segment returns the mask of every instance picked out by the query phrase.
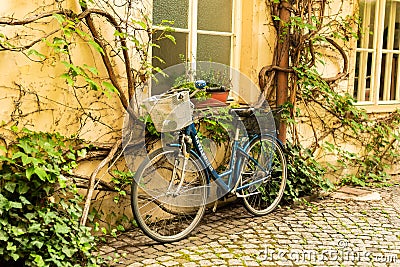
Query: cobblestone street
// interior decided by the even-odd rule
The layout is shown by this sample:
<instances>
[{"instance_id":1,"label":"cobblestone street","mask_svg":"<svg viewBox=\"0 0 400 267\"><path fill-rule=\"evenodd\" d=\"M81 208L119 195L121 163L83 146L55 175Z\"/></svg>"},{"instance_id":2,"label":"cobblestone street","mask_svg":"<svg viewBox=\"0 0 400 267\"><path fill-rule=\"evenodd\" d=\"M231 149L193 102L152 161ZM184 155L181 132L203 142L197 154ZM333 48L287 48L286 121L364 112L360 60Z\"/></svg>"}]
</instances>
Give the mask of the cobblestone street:
<instances>
[{"instance_id":1,"label":"cobblestone street","mask_svg":"<svg viewBox=\"0 0 400 267\"><path fill-rule=\"evenodd\" d=\"M262 217L253 217L248 214L239 201L223 208L218 209L216 213L207 213L201 224L190 237L179 242L168 244L159 244L144 236L138 228L128 232L116 239L111 240L101 248L102 254L112 256L116 253L122 255L112 266L280 266L400 266L400 186L373 189L380 194L381 199L371 201L340 199L329 196L306 204L276 209L272 214Z\"/></svg>"}]
</instances>

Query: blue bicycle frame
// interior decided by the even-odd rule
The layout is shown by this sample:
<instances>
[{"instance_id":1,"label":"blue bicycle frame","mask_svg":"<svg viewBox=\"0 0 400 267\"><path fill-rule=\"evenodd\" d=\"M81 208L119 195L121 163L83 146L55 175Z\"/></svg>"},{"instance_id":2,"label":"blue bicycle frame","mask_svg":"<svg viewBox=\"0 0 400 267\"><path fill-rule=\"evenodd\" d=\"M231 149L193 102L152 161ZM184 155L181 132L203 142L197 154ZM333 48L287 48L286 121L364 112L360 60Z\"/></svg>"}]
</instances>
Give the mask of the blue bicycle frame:
<instances>
[{"instance_id":1,"label":"blue bicycle frame","mask_svg":"<svg viewBox=\"0 0 400 267\"><path fill-rule=\"evenodd\" d=\"M208 159L201 144L197 134L197 131L193 123L185 128L185 134L191 137L194 147L194 151L192 150L198 157L211 175L211 178L215 181L218 186L223 192L223 194L230 192L236 193L236 191L240 191L245 189L255 184L259 184L261 179L257 180L242 186L238 186L238 182L240 177L240 172L242 161L245 158L253 162L259 169L269 175L269 171L265 167L260 165L257 160L247 154L246 150L253 140L259 138L261 135L255 135L248 141L242 146L239 145L239 130L237 127L236 130L235 137L232 145L232 149L230 161L228 170L222 173L219 173L213 168L211 163ZM223 177L225 177L228 176L227 182L224 181ZM271 161L268 165L272 165ZM269 169L270 166L265 166Z\"/></svg>"}]
</instances>

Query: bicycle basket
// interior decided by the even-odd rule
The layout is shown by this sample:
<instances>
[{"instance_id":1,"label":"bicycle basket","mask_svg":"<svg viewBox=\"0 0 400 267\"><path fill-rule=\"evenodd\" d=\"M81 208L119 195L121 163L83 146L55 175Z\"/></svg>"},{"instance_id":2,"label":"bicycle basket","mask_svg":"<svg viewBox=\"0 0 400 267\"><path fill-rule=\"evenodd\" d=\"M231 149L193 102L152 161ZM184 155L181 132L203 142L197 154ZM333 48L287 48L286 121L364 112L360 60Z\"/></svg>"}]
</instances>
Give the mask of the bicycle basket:
<instances>
[{"instance_id":1,"label":"bicycle basket","mask_svg":"<svg viewBox=\"0 0 400 267\"><path fill-rule=\"evenodd\" d=\"M246 131L247 135L251 136L257 134L269 134L274 135L279 127L279 113L281 112L281 108L268 111L264 111L256 115L252 114L251 116L247 117L243 121L244 127Z\"/></svg>"},{"instance_id":2,"label":"bicycle basket","mask_svg":"<svg viewBox=\"0 0 400 267\"><path fill-rule=\"evenodd\" d=\"M149 113L157 131L162 132L170 132L178 130L183 128L188 125L192 123L193 107L190 101L189 91L179 91L181 92L176 92L159 95L146 99L143 102L145 108Z\"/></svg>"}]
</instances>

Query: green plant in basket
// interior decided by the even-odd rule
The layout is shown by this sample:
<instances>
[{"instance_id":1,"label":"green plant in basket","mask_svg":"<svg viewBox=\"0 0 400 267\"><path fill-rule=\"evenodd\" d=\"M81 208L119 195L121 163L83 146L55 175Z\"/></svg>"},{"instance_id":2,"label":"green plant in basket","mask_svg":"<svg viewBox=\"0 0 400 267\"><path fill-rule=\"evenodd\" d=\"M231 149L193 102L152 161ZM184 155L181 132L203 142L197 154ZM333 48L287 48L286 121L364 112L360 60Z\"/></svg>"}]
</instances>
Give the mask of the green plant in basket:
<instances>
[{"instance_id":1,"label":"green plant in basket","mask_svg":"<svg viewBox=\"0 0 400 267\"><path fill-rule=\"evenodd\" d=\"M191 97L193 98L200 101L203 101L210 98L211 96L211 94L207 92L205 91L207 90L200 90L195 87L195 83L192 81L186 81L182 79L178 78L177 79L173 88L176 89L188 89L190 93L191 94L195 92L195 94Z\"/></svg>"}]
</instances>

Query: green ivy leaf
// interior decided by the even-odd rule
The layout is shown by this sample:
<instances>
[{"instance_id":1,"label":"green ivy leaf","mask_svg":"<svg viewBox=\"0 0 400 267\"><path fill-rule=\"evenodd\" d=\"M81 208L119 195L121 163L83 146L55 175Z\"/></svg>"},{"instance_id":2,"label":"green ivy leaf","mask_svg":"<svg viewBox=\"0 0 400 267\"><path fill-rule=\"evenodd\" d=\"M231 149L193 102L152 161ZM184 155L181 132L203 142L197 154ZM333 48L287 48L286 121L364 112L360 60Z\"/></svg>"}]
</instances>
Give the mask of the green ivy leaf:
<instances>
[{"instance_id":1,"label":"green ivy leaf","mask_svg":"<svg viewBox=\"0 0 400 267\"><path fill-rule=\"evenodd\" d=\"M35 173L35 169L34 166L31 166L27 168L25 172L26 172L26 177L29 181L30 180L32 175ZM22 194L24 193L19 192ZM27 186L26 183L25 185Z\"/></svg>"},{"instance_id":2,"label":"green ivy leaf","mask_svg":"<svg viewBox=\"0 0 400 267\"><path fill-rule=\"evenodd\" d=\"M60 175L58 176L58 180L60 187L61 188L66 188L68 179L62 175Z\"/></svg>"},{"instance_id":3,"label":"green ivy leaf","mask_svg":"<svg viewBox=\"0 0 400 267\"><path fill-rule=\"evenodd\" d=\"M104 51L98 43L93 40L89 40L88 43L97 51L101 54L104 55Z\"/></svg>"},{"instance_id":4,"label":"green ivy leaf","mask_svg":"<svg viewBox=\"0 0 400 267\"><path fill-rule=\"evenodd\" d=\"M39 167L40 168L34 168L34 173L38 175L38 176L42 181L46 181L48 177L47 173L46 172L46 171Z\"/></svg>"},{"instance_id":5,"label":"green ivy leaf","mask_svg":"<svg viewBox=\"0 0 400 267\"><path fill-rule=\"evenodd\" d=\"M119 93L116 87L112 84L108 82L103 82L102 85L106 88L108 92L115 93L117 93L119 96Z\"/></svg>"},{"instance_id":6,"label":"green ivy leaf","mask_svg":"<svg viewBox=\"0 0 400 267\"><path fill-rule=\"evenodd\" d=\"M22 203L18 202L10 201L9 203L11 208L20 209L22 209L23 205L22 207Z\"/></svg>"},{"instance_id":7,"label":"green ivy leaf","mask_svg":"<svg viewBox=\"0 0 400 267\"><path fill-rule=\"evenodd\" d=\"M33 233L37 232L41 230L41 224L37 223L33 223L29 225L28 231L29 233Z\"/></svg>"},{"instance_id":8,"label":"green ivy leaf","mask_svg":"<svg viewBox=\"0 0 400 267\"><path fill-rule=\"evenodd\" d=\"M7 182L4 186L5 189L11 193L14 193L15 189L17 185L15 182Z\"/></svg>"},{"instance_id":9,"label":"green ivy leaf","mask_svg":"<svg viewBox=\"0 0 400 267\"><path fill-rule=\"evenodd\" d=\"M13 125L13 127L12 125L10 129L14 132L17 133L19 130L17 126Z\"/></svg>"},{"instance_id":10,"label":"green ivy leaf","mask_svg":"<svg viewBox=\"0 0 400 267\"><path fill-rule=\"evenodd\" d=\"M99 85L93 80L89 78L85 78L85 80L89 85L92 90L98 91L99 89Z\"/></svg>"},{"instance_id":11,"label":"green ivy leaf","mask_svg":"<svg viewBox=\"0 0 400 267\"><path fill-rule=\"evenodd\" d=\"M84 158L87 154L87 150L85 149L80 149L82 150L78 150L77 153L78 157L80 157Z\"/></svg>"},{"instance_id":12,"label":"green ivy leaf","mask_svg":"<svg viewBox=\"0 0 400 267\"><path fill-rule=\"evenodd\" d=\"M75 248L70 248L65 245L64 245L62 249L62 252L69 258L71 258L78 250Z\"/></svg>"},{"instance_id":13,"label":"green ivy leaf","mask_svg":"<svg viewBox=\"0 0 400 267\"><path fill-rule=\"evenodd\" d=\"M8 234L4 231L0 229L0 241L7 241L9 238ZM0 254L1 256L1 252Z\"/></svg>"},{"instance_id":14,"label":"green ivy leaf","mask_svg":"<svg viewBox=\"0 0 400 267\"><path fill-rule=\"evenodd\" d=\"M15 236L19 236L25 234L25 230L19 227L15 226L14 225L11 229L13 235Z\"/></svg>"},{"instance_id":15,"label":"green ivy leaf","mask_svg":"<svg viewBox=\"0 0 400 267\"><path fill-rule=\"evenodd\" d=\"M32 254L30 255L34 257L34 262L36 263L37 267L42 267L46 266L46 265L42 257L42 256L34 254L33 256Z\"/></svg>"},{"instance_id":16,"label":"green ivy leaf","mask_svg":"<svg viewBox=\"0 0 400 267\"><path fill-rule=\"evenodd\" d=\"M24 196L20 196L19 199L20 199L22 204L26 205L30 205L31 203L31 202L27 200Z\"/></svg>"},{"instance_id":17,"label":"green ivy leaf","mask_svg":"<svg viewBox=\"0 0 400 267\"><path fill-rule=\"evenodd\" d=\"M11 242L7 242L7 247L5 248L9 251L16 251L17 248L16 245L15 245Z\"/></svg>"},{"instance_id":18,"label":"green ivy leaf","mask_svg":"<svg viewBox=\"0 0 400 267\"><path fill-rule=\"evenodd\" d=\"M31 243L34 247L35 246L39 249L41 249L43 247L44 243L40 241L36 240Z\"/></svg>"},{"instance_id":19,"label":"green ivy leaf","mask_svg":"<svg viewBox=\"0 0 400 267\"><path fill-rule=\"evenodd\" d=\"M84 66L84 68L88 69L92 74L96 75L100 74L99 73L96 67L92 67L87 65L87 64L82 65Z\"/></svg>"},{"instance_id":20,"label":"green ivy leaf","mask_svg":"<svg viewBox=\"0 0 400 267\"><path fill-rule=\"evenodd\" d=\"M36 56L37 57L41 60L47 59L45 58L47 57L43 54L34 49L30 49L29 51L28 49L27 55L28 57L32 55Z\"/></svg>"},{"instance_id":21,"label":"green ivy leaf","mask_svg":"<svg viewBox=\"0 0 400 267\"><path fill-rule=\"evenodd\" d=\"M74 86L74 81L70 75L69 73L65 73L60 76L60 77L66 80L69 86L70 85L71 87Z\"/></svg>"},{"instance_id":22,"label":"green ivy leaf","mask_svg":"<svg viewBox=\"0 0 400 267\"><path fill-rule=\"evenodd\" d=\"M143 29L147 29L148 28L146 23L142 21L136 20L132 20L132 23L136 24L143 28Z\"/></svg>"},{"instance_id":23,"label":"green ivy leaf","mask_svg":"<svg viewBox=\"0 0 400 267\"><path fill-rule=\"evenodd\" d=\"M56 18L57 21L61 24L65 22L66 20L64 15L58 14L53 14L53 17Z\"/></svg>"},{"instance_id":24,"label":"green ivy leaf","mask_svg":"<svg viewBox=\"0 0 400 267\"><path fill-rule=\"evenodd\" d=\"M176 45L176 41L174 36L169 34L165 34L165 37L172 41L174 45L175 43Z\"/></svg>"},{"instance_id":25,"label":"green ivy leaf","mask_svg":"<svg viewBox=\"0 0 400 267\"><path fill-rule=\"evenodd\" d=\"M57 223L54 225L54 229L56 233L62 234L66 234L70 232L70 228L67 225L63 224Z\"/></svg>"}]
</instances>

